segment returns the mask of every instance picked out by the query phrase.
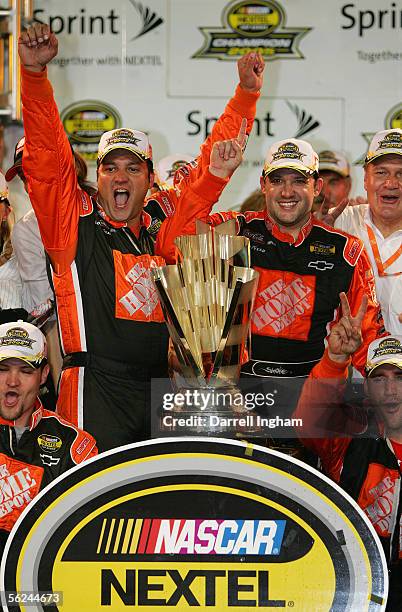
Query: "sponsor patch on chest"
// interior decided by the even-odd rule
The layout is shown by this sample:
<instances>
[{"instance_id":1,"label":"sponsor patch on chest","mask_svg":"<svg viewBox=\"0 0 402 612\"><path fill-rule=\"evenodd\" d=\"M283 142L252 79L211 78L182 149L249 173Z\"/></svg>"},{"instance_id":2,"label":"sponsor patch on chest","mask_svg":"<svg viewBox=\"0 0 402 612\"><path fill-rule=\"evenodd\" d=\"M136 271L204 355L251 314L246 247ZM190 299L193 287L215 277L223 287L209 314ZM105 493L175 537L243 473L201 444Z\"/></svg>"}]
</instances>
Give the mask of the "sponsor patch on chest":
<instances>
[{"instance_id":1,"label":"sponsor patch on chest","mask_svg":"<svg viewBox=\"0 0 402 612\"><path fill-rule=\"evenodd\" d=\"M119 251L113 251L115 274L115 292L116 296L115 309L115 314L116 318L151 322L163 322L163 316L156 289L151 277L150 272L150 268L164 265L164 260L160 257L148 255L135 256L131 254L124 254Z\"/></svg>"},{"instance_id":2,"label":"sponsor patch on chest","mask_svg":"<svg viewBox=\"0 0 402 612\"><path fill-rule=\"evenodd\" d=\"M252 320L252 331L259 335L276 336L299 340L307 340L311 325L311 319L314 307L316 280L315 276L305 275L298 275L291 272L284 272L273 270L268 270L256 268L260 274L259 286L257 292Z\"/></svg>"}]
</instances>

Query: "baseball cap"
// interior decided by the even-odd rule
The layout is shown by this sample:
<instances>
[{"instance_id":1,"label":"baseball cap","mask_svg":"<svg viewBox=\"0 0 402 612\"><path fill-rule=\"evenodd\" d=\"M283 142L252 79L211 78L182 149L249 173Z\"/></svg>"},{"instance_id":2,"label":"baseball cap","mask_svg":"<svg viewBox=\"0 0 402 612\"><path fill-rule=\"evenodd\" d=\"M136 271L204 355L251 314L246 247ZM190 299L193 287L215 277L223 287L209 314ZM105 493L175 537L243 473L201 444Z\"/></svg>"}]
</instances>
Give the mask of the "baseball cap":
<instances>
[{"instance_id":1,"label":"baseball cap","mask_svg":"<svg viewBox=\"0 0 402 612\"><path fill-rule=\"evenodd\" d=\"M105 132L101 137L98 149L98 165L102 162L106 155L113 150L120 149L124 149L132 152L143 161L152 160L152 149L148 137L145 133L128 128L121 128Z\"/></svg>"},{"instance_id":2,"label":"baseball cap","mask_svg":"<svg viewBox=\"0 0 402 612\"><path fill-rule=\"evenodd\" d=\"M402 129L398 128L395 129L383 130L376 133L373 138L369 146L365 161L366 164L374 160L383 155L392 154L402 155Z\"/></svg>"},{"instance_id":3,"label":"baseball cap","mask_svg":"<svg viewBox=\"0 0 402 612\"><path fill-rule=\"evenodd\" d=\"M377 339L370 343L367 354L366 368L366 375L370 376L373 371L378 367L385 364L391 364L401 369L402 369L402 336L389 336Z\"/></svg>"},{"instance_id":4,"label":"baseball cap","mask_svg":"<svg viewBox=\"0 0 402 612\"><path fill-rule=\"evenodd\" d=\"M350 166L348 161L346 157L341 153L337 151L328 150L324 150L318 154L319 158L319 171L328 170L336 173L345 178L350 176Z\"/></svg>"},{"instance_id":5,"label":"baseball cap","mask_svg":"<svg viewBox=\"0 0 402 612\"><path fill-rule=\"evenodd\" d=\"M194 157L186 154L175 154L164 157L155 164L156 183L161 187L165 185L172 186L175 172L181 167L194 160Z\"/></svg>"},{"instance_id":6,"label":"baseball cap","mask_svg":"<svg viewBox=\"0 0 402 612\"><path fill-rule=\"evenodd\" d=\"M47 348L45 336L38 328L29 323L20 320L16 322L11 322L0 325L0 361L12 358L20 359L32 366L34 368L38 368L47 357Z\"/></svg>"},{"instance_id":7,"label":"baseball cap","mask_svg":"<svg viewBox=\"0 0 402 612\"><path fill-rule=\"evenodd\" d=\"M22 160L25 142L25 137L22 137L18 142L15 147L13 164L7 171L4 178L8 181L10 181L15 177L18 172L18 170L22 165Z\"/></svg>"},{"instance_id":8,"label":"baseball cap","mask_svg":"<svg viewBox=\"0 0 402 612\"><path fill-rule=\"evenodd\" d=\"M317 154L309 143L303 140L293 139L288 139L274 143L268 151L264 164L263 175L265 176L278 169L283 168L287 168L296 170L306 175L312 175L318 172L319 163Z\"/></svg>"},{"instance_id":9,"label":"baseball cap","mask_svg":"<svg viewBox=\"0 0 402 612\"><path fill-rule=\"evenodd\" d=\"M7 200L6 204L8 204L9 190L6 182L5 177L1 171L0 172L0 201L2 201Z\"/></svg>"}]
</instances>

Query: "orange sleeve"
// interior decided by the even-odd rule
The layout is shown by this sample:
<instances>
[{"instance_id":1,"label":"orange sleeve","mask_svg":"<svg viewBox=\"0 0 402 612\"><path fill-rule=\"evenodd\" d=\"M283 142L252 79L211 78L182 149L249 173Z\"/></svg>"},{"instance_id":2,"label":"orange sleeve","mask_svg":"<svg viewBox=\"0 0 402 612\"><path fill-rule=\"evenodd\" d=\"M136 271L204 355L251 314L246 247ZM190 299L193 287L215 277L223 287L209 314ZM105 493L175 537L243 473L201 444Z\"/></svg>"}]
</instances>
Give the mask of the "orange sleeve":
<instances>
[{"instance_id":1,"label":"orange sleeve","mask_svg":"<svg viewBox=\"0 0 402 612\"><path fill-rule=\"evenodd\" d=\"M181 191L181 187L169 190L164 192L165 196L168 193L174 213L163 221L158 234L155 249L155 254L163 256L168 264L176 262L176 248L173 242L177 236L191 234L195 234L195 223L197 219L207 222L209 213L212 207L218 199L228 180L217 177L211 174L207 168L201 177ZM158 194L153 198L158 200Z\"/></svg>"},{"instance_id":2,"label":"orange sleeve","mask_svg":"<svg viewBox=\"0 0 402 612\"><path fill-rule=\"evenodd\" d=\"M304 385L293 417L299 419L301 424L295 427L299 438L306 447L312 450L320 457L325 473L335 480L339 482L344 457L353 435L364 431L367 425L366 415L364 410L343 404L343 398L344 384L347 379L350 360L343 363L332 362L326 350L321 360L312 370Z\"/></svg>"},{"instance_id":3,"label":"orange sleeve","mask_svg":"<svg viewBox=\"0 0 402 612\"><path fill-rule=\"evenodd\" d=\"M381 336L389 334L385 330L380 306L377 300L373 272L365 248L361 253L355 268L351 285L347 294L348 299L351 309L352 315L356 314L361 303L362 298L365 293L368 297L368 305L366 314L362 323L362 329L363 343L359 349L354 353L352 360L354 367L364 375L368 346L372 341Z\"/></svg>"},{"instance_id":4,"label":"orange sleeve","mask_svg":"<svg viewBox=\"0 0 402 612\"><path fill-rule=\"evenodd\" d=\"M249 92L243 89L238 85L235 90L235 94L227 104L222 114L215 123L210 134L201 146L199 154L195 161L176 171L174 178L174 185L183 189L185 185L190 184L199 178L209 166L211 150L215 142L235 138L238 134L243 117L247 119L247 134L250 134L253 124L256 112L256 105L260 95L260 92Z\"/></svg>"},{"instance_id":5,"label":"orange sleeve","mask_svg":"<svg viewBox=\"0 0 402 612\"><path fill-rule=\"evenodd\" d=\"M82 199L86 197L78 187L74 161L70 145L61 122L57 106L54 99L52 87L47 77L46 69L40 73L30 72L21 66L21 83L24 129L26 139L23 158L23 169L28 181L28 193L37 218L44 247L48 253L56 273L61 273L68 268L75 256L78 233L78 224Z\"/></svg>"},{"instance_id":6,"label":"orange sleeve","mask_svg":"<svg viewBox=\"0 0 402 612\"><path fill-rule=\"evenodd\" d=\"M73 461L77 465L86 460L92 457L97 456L98 452L95 439L90 434L83 430L77 429L75 428L77 432L77 436L71 448L71 457Z\"/></svg>"}]
</instances>

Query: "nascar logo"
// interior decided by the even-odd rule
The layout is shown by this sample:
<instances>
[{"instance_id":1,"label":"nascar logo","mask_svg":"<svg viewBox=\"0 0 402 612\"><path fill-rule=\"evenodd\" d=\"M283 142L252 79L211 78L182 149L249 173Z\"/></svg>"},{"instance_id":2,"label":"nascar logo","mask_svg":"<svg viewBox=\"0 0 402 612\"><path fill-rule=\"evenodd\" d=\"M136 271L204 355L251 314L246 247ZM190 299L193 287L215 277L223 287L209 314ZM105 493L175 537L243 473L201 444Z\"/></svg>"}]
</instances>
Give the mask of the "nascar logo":
<instances>
[{"instance_id":1,"label":"nascar logo","mask_svg":"<svg viewBox=\"0 0 402 612\"><path fill-rule=\"evenodd\" d=\"M205 555L209 554L226 555L279 555L287 520L209 519L142 519L130 520L124 526L124 519L116 520L104 519L102 526L98 549L97 553L110 553L112 549L114 554L124 553L139 554L166 554L187 555L194 554ZM125 550L121 549L118 541L111 547L112 533L116 522L122 522L117 528L117 532ZM130 549L124 547L124 542L131 540ZM128 528L131 533L127 533Z\"/></svg>"}]
</instances>

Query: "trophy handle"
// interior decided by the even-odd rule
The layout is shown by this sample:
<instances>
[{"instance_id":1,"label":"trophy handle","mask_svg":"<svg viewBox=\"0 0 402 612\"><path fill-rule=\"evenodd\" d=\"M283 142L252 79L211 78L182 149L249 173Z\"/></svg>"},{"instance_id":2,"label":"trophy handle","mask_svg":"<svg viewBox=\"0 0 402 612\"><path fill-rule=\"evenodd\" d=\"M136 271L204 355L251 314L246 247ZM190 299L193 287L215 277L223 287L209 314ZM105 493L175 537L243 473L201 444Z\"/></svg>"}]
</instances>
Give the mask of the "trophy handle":
<instances>
[{"instance_id":1,"label":"trophy handle","mask_svg":"<svg viewBox=\"0 0 402 612\"><path fill-rule=\"evenodd\" d=\"M154 270L153 279L160 296L160 301L166 321L172 323L169 326L169 334L170 332L174 344L177 344L189 367L193 370L194 376L198 384L203 388L207 386L204 376L199 367L194 359L187 341L185 337L181 326L172 306L168 295L163 286L161 279L157 277Z\"/></svg>"},{"instance_id":2,"label":"trophy handle","mask_svg":"<svg viewBox=\"0 0 402 612\"><path fill-rule=\"evenodd\" d=\"M209 386L214 386L217 380L220 368L222 364L224 352L236 310L241 290L243 285L243 280L237 279L230 304L219 344L214 361L212 373L209 378Z\"/></svg>"}]
</instances>

